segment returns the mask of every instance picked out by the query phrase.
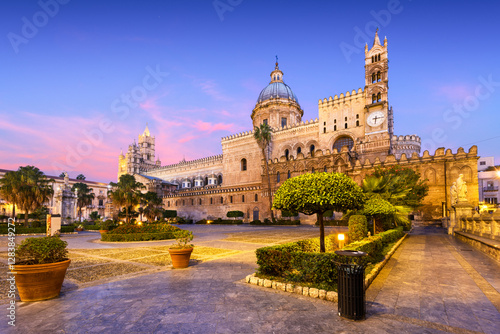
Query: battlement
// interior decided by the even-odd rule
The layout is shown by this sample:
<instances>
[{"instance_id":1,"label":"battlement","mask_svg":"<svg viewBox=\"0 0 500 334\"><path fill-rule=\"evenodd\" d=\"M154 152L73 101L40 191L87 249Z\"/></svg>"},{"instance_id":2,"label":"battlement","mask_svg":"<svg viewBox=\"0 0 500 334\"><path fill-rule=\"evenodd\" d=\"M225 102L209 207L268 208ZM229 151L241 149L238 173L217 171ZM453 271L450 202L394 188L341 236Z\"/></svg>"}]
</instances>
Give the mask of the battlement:
<instances>
[{"instance_id":1,"label":"battlement","mask_svg":"<svg viewBox=\"0 0 500 334\"><path fill-rule=\"evenodd\" d=\"M340 96L336 95L335 94L333 98L330 96L327 100L325 97L322 101L321 98L318 103L319 107L324 107L322 106L329 105L344 104L346 103L359 98L365 98L364 94L364 90L360 88L357 89L359 90L352 90L351 92L347 91L345 94L341 93Z\"/></svg>"},{"instance_id":2,"label":"battlement","mask_svg":"<svg viewBox=\"0 0 500 334\"><path fill-rule=\"evenodd\" d=\"M157 171L168 170L177 168L182 167L191 166L199 164L211 163L215 163L219 162L222 163L223 158L223 154L219 154L219 155L212 156L193 160L189 161L182 161L178 163L169 165L152 167L153 168L148 169L148 171L154 170Z\"/></svg>"},{"instance_id":3,"label":"battlement","mask_svg":"<svg viewBox=\"0 0 500 334\"><path fill-rule=\"evenodd\" d=\"M405 144L411 142L416 142L421 143L421 139L419 136L413 135L409 135L401 136L403 135L398 136L394 135L393 137L392 135L392 142L396 144L402 143Z\"/></svg>"}]
</instances>

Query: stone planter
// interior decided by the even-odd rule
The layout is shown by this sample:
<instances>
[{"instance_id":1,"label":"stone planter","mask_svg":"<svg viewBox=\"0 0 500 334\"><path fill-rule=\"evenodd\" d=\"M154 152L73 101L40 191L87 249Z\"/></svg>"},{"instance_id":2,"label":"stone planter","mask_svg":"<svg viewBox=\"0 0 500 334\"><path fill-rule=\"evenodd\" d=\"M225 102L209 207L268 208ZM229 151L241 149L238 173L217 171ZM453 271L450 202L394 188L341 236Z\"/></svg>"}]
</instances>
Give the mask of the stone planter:
<instances>
[{"instance_id":1,"label":"stone planter","mask_svg":"<svg viewBox=\"0 0 500 334\"><path fill-rule=\"evenodd\" d=\"M193 250L193 248L186 248L184 249L168 249L169 252L171 257L173 267L177 269L186 268L188 267L191 254Z\"/></svg>"},{"instance_id":2,"label":"stone planter","mask_svg":"<svg viewBox=\"0 0 500 334\"><path fill-rule=\"evenodd\" d=\"M47 264L27 265L14 265L15 279L21 301L25 302L45 300L58 297L65 277L66 271L71 261L70 259L60 262Z\"/></svg>"}]
</instances>

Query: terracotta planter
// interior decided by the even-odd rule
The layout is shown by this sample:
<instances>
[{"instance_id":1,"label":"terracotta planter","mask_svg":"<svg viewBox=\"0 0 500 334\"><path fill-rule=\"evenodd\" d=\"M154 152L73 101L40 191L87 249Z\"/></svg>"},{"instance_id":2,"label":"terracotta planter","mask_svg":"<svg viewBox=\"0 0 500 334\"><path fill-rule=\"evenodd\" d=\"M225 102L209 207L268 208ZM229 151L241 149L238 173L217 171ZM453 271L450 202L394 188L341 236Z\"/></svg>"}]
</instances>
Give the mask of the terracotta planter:
<instances>
[{"instance_id":1,"label":"terracotta planter","mask_svg":"<svg viewBox=\"0 0 500 334\"><path fill-rule=\"evenodd\" d=\"M58 297L63 283L67 268L70 264L71 260L68 260L60 262L47 264L29 265L15 265L13 270L17 287L21 301L38 301Z\"/></svg>"},{"instance_id":2,"label":"terracotta planter","mask_svg":"<svg viewBox=\"0 0 500 334\"><path fill-rule=\"evenodd\" d=\"M184 249L168 249L169 252L171 257L173 267L177 269L186 268L188 267L191 254L193 250L193 248L186 248Z\"/></svg>"},{"instance_id":3,"label":"terracotta planter","mask_svg":"<svg viewBox=\"0 0 500 334\"><path fill-rule=\"evenodd\" d=\"M100 234L106 233L109 231L107 230L99 230Z\"/></svg>"},{"instance_id":4,"label":"terracotta planter","mask_svg":"<svg viewBox=\"0 0 500 334\"><path fill-rule=\"evenodd\" d=\"M84 230L81 228L77 228L75 229L77 232L82 231Z\"/></svg>"}]
</instances>

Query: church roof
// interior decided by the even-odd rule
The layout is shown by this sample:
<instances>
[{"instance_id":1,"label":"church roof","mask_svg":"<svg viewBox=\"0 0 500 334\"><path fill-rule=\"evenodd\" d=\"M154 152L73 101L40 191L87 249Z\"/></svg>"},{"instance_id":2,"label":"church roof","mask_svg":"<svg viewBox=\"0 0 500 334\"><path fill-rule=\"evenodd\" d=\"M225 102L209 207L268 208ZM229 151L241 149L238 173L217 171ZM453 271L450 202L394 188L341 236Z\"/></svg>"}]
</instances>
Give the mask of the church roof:
<instances>
[{"instance_id":1,"label":"church roof","mask_svg":"<svg viewBox=\"0 0 500 334\"><path fill-rule=\"evenodd\" d=\"M279 98L292 100L298 103L298 99L289 86L284 83L283 78L283 72L279 68L278 63L276 60L275 69L271 73L271 81L269 85L263 89L259 95L257 102L258 103L266 100Z\"/></svg>"}]
</instances>

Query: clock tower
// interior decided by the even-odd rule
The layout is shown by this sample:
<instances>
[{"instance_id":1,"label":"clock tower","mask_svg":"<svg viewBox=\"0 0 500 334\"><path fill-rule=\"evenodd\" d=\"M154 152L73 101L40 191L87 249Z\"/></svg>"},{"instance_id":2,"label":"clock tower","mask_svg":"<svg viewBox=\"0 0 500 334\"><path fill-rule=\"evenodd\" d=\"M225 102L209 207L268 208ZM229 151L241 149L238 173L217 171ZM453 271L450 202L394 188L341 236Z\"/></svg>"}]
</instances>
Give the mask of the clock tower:
<instances>
[{"instance_id":1,"label":"clock tower","mask_svg":"<svg viewBox=\"0 0 500 334\"><path fill-rule=\"evenodd\" d=\"M368 45L365 46L365 106L364 110L365 130L365 134L363 151L367 152L387 152L388 155L392 149L390 144L393 133L393 114L388 102L388 64L387 37L381 45L377 30L375 34L374 40L372 48L368 51Z\"/></svg>"}]
</instances>

